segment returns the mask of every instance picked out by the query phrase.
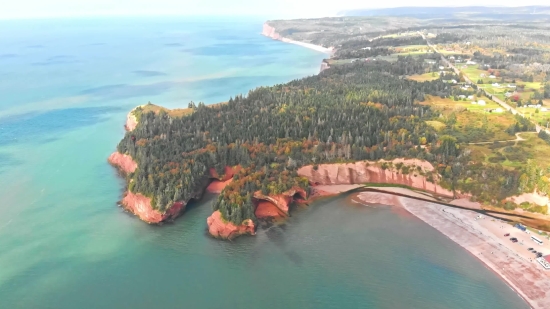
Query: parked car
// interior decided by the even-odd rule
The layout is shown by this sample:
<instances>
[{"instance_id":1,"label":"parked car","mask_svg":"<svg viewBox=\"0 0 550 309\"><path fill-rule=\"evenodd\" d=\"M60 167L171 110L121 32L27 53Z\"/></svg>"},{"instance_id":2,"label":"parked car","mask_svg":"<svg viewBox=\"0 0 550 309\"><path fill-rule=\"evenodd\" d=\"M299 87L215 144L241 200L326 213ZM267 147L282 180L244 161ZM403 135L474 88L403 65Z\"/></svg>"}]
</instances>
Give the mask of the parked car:
<instances>
[{"instance_id":1,"label":"parked car","mask_svg":"<svg viewBox=\"0 0 550 309\"><path fill-rule=\"evenodd\" d=\"M507 233L504 235L505 237L510 236L510 233Z\"/></svg>"},{"instance_id":2,"label":"parked car","mask_svg":"<svg viewBox=\"0 0 550 309\"><path fill-rule=\"evenodd\" d=\"M530 247L529 249L528 247L528 251L530 251L534 249L535 248Z\"/></svg>"},{"instance_id":3,"label":"parked car","mask_svg":"<svg viewBox=\"0 0 550 309\"><path fill-rule=\"evenodd\" d=\"M543 254L539 252L538 254L537 252L537 257L542 257L543 255Z\"/></svg>"}]
</instances>

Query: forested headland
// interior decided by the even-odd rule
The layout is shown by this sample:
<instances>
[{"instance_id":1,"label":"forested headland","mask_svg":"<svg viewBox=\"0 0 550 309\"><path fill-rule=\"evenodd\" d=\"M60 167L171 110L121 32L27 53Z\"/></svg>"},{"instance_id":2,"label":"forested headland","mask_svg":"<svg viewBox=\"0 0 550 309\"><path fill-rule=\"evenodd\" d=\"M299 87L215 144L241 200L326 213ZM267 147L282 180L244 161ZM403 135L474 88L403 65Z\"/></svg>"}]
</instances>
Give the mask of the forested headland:
<instances>
[{"instance_id":1,"label":"forested headland","mask_svg":"<svg viewBox=\"0 0 550 309\"><path fill-rule=\"evenodd\" d=\"M308 180L298 176L295 170L305 165L335 162L387 159L403 157L427 160L437 167L442 176L442 184L451 189L472 193L483 199L497 201L518 191L518 172L470 163L467 155L452 136L439 134L424 121L435 116L429 106L419 104L428 95L448 97L453 89L443 79L421 82L404 79L404 75L424 73L427 65L423 59L402 56L397 62L355 63L332 68L317 75L270 87L261 87L251 91L245 96L236 96L224 104L208 107L203 104L190 104L192 112L187 115L175 117L165 112L147 112L137 109L139 124L133 131L127 133L118 146L118 152L129 154L138 164L137 170L129 176L129 190L152 198L152 206L162 212L178 201L187 201L204 177L209 177L209 169L214 168L221 176L226 166L242 166L229 186L225 188L213 206L214 210L220 210L224 219L239 225L245 219L255 220L252 198L254 192L261 190L263 194L279 194L295 186L309 190ZM490 186L490 190L482 190L481 184ZM460 181L467 175L468 182ZM491 181L484 181L488 174Z\"/></svg>"}]
</instances>

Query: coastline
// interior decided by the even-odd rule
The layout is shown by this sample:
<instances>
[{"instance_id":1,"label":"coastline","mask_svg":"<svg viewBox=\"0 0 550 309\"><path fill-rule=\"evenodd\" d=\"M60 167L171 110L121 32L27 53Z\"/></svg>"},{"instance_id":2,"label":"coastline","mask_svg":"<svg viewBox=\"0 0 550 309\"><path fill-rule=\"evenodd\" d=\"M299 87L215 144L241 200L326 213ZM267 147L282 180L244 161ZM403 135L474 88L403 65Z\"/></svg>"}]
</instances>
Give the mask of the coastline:
<instances>
[{"instance_id":1,"label":"coastline","mask_svg":"<svg viewBox=\"0 0 550 309\"><path fill-rule=\"evenodd\" d=\"M527 249L533 242L528 242L523 246L511 242L503 234L510 233L518 237L522 237L528 240L528 234L524 233L508 224L486 217L482 219L476 219L477 213L468 210L452 208L435 202L422 201L392 194L391 188L388 193L370 192L362 192L357 194L357 199L364 203L381 204L401 208L434 228L469 252L496 274L528 304L534 309L550 308L550 297L546 297L546 293L550 290L550 273L544 270L534 259L530 259ZM410 195L415 196L412 190Z\"/></svg>"},{"instance_id":2,"label":"coastline","mask_svg":"<svg viewBox=\"0 0 550 309\"><path fill-rule=\"evenodd\" d=\"M480 238L476 233L484 235L482 231L475 229L471 230L467 233L460 234L460 232L472 227L456 216L455 211L463 217L469 213L474 218L474 211L452 209L452 212L448 211L449 207L439 204L435 201L432 203L396 195L389 190L385 195L392 197L386 200L387 205L401 208L434 228L440 233L446 236L474 256L488 268L496 274L532 308L537 309L550 308L550 297L546 297L546 291L550 291L550 274L544 271L538 263L533 260L529 262L523 258L513 255L508 255L510 250L506 245L502 246L502 242L489 242ZM284 42L298 45L319 51L332 54L335 50L307 43L299 42L282 37L274 28L265 23L262 35ZM334 192L328 194L324 192L320 196L338 195L344 192ZM464 199L457 199L450 203L464 204ZM405 189L412 197L417 196L415 192ZM321 72L330 67L323 62ZM443 215L455 216L456 222L449 218ZM509 230L514 228L506 224ZM324 186L325 191L330 185ZM385 193L377 193L369 192L373 194L383 194ZM465 225L460 227L459 222ZM373 203L380 203L380 200Z\"/></svg>"},{"instance_id":3,"label":"coastline","mask_svg":"<svg viewBox=\"0 0 550 309\"><path fill-rule=\"evenodd\" d=\"M492 234L478 227L474 227L467 216L466 210L456 210L440 204L420 201L396 195L391 193L386 193L391 196L390 205L401 207L455 242L475 256L498 275L528 303L533 308L550 308L550 300L545 294L550 288L550 275L546 274L535 261L528 263L525 259L508 255L510 250L507 243L503 246L498 241L483 239L478 235L489 235ZM280 36L274 28L265 23L262 35L287 43L293 44L325 53L333 53L333 48L328 48L308 43L299 42ZM133 124L134 129L138 121L129 115L127 121ZM127 125L128 132L132 130L132 125ZM330 185L323 188L325 192L329 190ZM491 256L482 254L490 252ZM215 191L222 190L215 187ZM243 230L244 234L250 230ZM506 266L507 269L499 266ZM497 252L496 256L492 252ZM527 275L532 276L527 279ZM223 225L220 229L225 228ZM232 231L229 235L233 235Z\"/></svg>"},{"instance_id":4,"label":"coastline","mask_svg":"<svg viewBox=\"0 0 550 309\"><path fill-rule=\"evenodd\" d=\"M306 48L331 55L334 53L334 48L332 47L327 48L319 45L297 41L284 37L279 34L274 27L270 26L267 22L263 24L263 29L261 34L272 39L280 41L287 43L298 45Z\"/></svg>"}]
</instances>

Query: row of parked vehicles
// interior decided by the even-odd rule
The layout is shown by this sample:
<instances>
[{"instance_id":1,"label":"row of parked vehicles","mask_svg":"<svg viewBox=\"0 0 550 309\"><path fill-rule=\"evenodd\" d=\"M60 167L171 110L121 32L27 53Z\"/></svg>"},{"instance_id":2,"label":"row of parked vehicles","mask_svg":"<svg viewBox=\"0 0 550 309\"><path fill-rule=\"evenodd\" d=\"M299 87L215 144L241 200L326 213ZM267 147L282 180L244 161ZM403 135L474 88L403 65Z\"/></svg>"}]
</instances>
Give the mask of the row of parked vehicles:
<instances>
[{"instance_id":1,"label":"row of parked vehicles","mask_svg":"<svg viewBox=\"0 0 550 309\"><path fill-rule=\"evenodd\" d=\"M537 258L542 257L544 253L538 252L533 248L531 247L527 249L527 250L535 254ZM513 243L517 243L518 241L519 240L515 237L511 237L510 239ZM503 236L510 236L510 234L508 233Z\"/></svg>"}]
</instances>

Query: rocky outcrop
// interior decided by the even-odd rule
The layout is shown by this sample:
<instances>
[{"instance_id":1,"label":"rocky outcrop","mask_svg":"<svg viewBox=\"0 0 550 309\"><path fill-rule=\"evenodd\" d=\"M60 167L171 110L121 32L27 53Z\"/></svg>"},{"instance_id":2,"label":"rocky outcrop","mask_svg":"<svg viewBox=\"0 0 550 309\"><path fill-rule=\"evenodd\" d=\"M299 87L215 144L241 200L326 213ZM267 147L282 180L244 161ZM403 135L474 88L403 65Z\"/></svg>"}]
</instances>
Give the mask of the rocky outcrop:
<instances>
[{"instance_id":1,"label":"rocky outcrop","mask_svg":"<svg viewBox=\"0 0 550 309\"><path fill-rule=\"evenodd\" d=\"M125 174L129 174L134 172L137 168L137 164L130 155L122 154L118 151L111 154L108 159L108 162Z\"/></svg>"},{"instance_id":2,"label":"rocky outcrop","mask_svg":"<svg viewBox=\"0 0 550 309\"><path fill-rule=\"evenodd\" d=\"M263 24L262 35L276 40L280 40L284 39L275 29L275 28L266 23Z\"/></svg>"},{"instance_id":3,"label":"rocky outcrop","mask_svg":"<svg viewBox=\"0 0 550 309\"><path fill-rule=\"evenodd\" d=\"M214 180L210 183L206 189L208 192L217 194L221 193L226 186L233 180L231 179L224 181Z\"/></svg>"},{"instance_id":4,"label":"rocky outcrop","mask_svg":"<svg viewBox=\"0 0 550 309\"><path fill-rule=\"evenodd\" d=\"M128 113L126 121L125 128L128 131L133 131L136 127L138 123L137 118L134 114L134 112L136 108L134 108Z\"/></svg>"},{"instance_id":5,"label":"rocky outcrop","mask_svg":"<svg viewBox=\"0 0 550 309\"><path fill-rule=\"evenodd\" d=\"M389 162L385 161L374 162L362 161L353 163L337 164L324 164L318 165L316 170L312 165L303 167L298 170L298 175L307 177L312 185L360 184L365 183L394 184L399 185L404 185L413 188L431 192L442 196L451 197L455 197L455 193L435 183L429 181L422 174L433 171L433 167L429 162L418 160L409 160L400 159ZM410 173L402 173L391 166L384 169L382 163L391 163L394 167L398 162L409 168ZM432 174L436 183L438 179L437 174Z\"/></svg>"},{"instance_id":6,"label":"rocky outcrop","mask_svg":"<svg viewBox=\"0 0 550 309\"><path fill-rule=\"evenodd\" d=\"M195 190L187 201L180 201L173 203L171 207L162 212L153 208L151 203L151 199L139 193L135 193L127 191L121 203L125 209L139 217L143 221L152 224L156 224L164 222L169 222L174 220L182 214L185 210L187 205L191 199L200 200L209 181L206 177L195 187Z\"/></svg>"},{"instance_id":7,"label":"rocky outcrop","mask_svg":"<svg viewBox=\"0 0 550 309\"><path fill-rule=\"evenodd\" d=\"M286 214L284 213L276 206L272 202L266 201L260 200L262 201L258 201L255 211L255 217L261 220L276 218L282 218L286 217Z\"/></svg>"},{"instance_id":8,"label":"rocky outcrop","mask_svg":"<svg viewBox=\"0 0 550 309\"><path fill-rule=\"evenodd\" d=\"M125 196L121 202L123 207L127 210L139 217L143 221L152 224L157 224L162 222L171 221L180 215L185 209L186 203L182 202L177 202L164 213L159 212L159 211L152 208L151 203L151 199L142 195L138 193L134 193L127 191Z\"/></svg>"},{"instance_id":9,"label":"rocky outcrop","mask_svg":"<svg viewBox=\"0 0 550 309\"><path fill-rule=\"evenodd\" d=\"M304 189L298 187L294 187L289 190L280 194L274 195L264 195L259 191L255 192L253 198L261 203L260 201L265 201L270 203L276 206L284 216L289 216L289 206L296 198L304 200L308 199L307 198L307 194Z\"/></svg>"},{"instance_id":10,"label":"rocky outcrop","mask_svg":"<svg viewBox=\"0 0 550 309\"><path fill-rule=\"evenodd\" d=\"M238 236L245 234L255 235L255 226L252 220L248 219L243 221L242 225L236 225L231 222L224 220L221 215L220 211L215 211L207 220L208 229L210 234L216 238L227 239L231 239Z\"/></svg>"},{"instance_id":11,"label":"rocky outcrop","mask_svg":"<svg viewBox=\"0 0 550 309\"><path fill-rule=\"evenodd\" d=\"M327 62L323 61L321 64L320 71L320 73L324 71L325 70L330 68L329 64Z\"/></svg>"}]
</instances>

